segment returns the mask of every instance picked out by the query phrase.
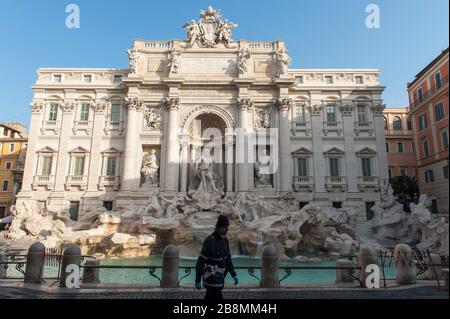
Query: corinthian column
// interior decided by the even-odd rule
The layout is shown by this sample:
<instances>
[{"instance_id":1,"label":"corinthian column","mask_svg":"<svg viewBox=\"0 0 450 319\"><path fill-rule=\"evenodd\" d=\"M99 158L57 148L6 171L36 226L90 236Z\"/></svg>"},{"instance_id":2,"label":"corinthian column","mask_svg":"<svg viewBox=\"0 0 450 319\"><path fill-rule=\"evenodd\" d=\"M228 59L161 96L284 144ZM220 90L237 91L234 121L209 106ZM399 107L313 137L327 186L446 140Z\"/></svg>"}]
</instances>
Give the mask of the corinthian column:
<instances>
[{"instance_id":1,"label":"corinthian column","mask_svg":"<svg viewBox=\"0 0 450 319\"><path fill-rule=\"evenodd\" d=\"M292 99L284 99L276 102L276 106L278 107L279 115L279 145L280 157L279 166L281 181L281 192L287 192L292 190L292 162L290 148L290 137L289 112L293 105Z\"/></svg>"},{"instance_id":2,"label":"corinthian column","mask_svg":"<svg viewBox=\"0 0 450 319\"><path fill-rule=\"evenodd\" d=\"M138 115L137 113L142 111L142 102L135 98L129 98L126 100L127 116L126 141L124 159L124 168L122 176L122 191L131 191L138 188L140 179L139 173L140 167L140 160L138 157L138 143L139 137Z\"/></svg>"},{"instance_id":3,"label":"corinthian column","mask_svg":"<svg viewBox=\"0 0 450 319\"><path fill-rule=\"evenodd\" d=\"M179 154L178 131L178 123L180 102L179 98L170 98L163 101L168 111L168 123L166 133L167 138L165 138L166 147L167 153L166 159L167 161L165 169L164 180L164 190L170 192L178 192L177 181L179 162Z\"/></svg>"},{"instance_id":4,"label":"corinthian column","mask_svg":"<svg viewBox=\"0 0 450 319\"><path fill-rule=\"evenodd\" d=\"M251 99L244 98L238 100L239 114L239 124L240 132L238 132L237 141L237 150L236 148L238 163L238 192L245 192L249 191L249 172L252 172L249 161L248 155L249 151L249 147L253 147L250 144L249 131L250 125L248 119L248 112L252 109L254 104ZM246 136L248 137L246 142Z\"/></svg>"}]
</instances>

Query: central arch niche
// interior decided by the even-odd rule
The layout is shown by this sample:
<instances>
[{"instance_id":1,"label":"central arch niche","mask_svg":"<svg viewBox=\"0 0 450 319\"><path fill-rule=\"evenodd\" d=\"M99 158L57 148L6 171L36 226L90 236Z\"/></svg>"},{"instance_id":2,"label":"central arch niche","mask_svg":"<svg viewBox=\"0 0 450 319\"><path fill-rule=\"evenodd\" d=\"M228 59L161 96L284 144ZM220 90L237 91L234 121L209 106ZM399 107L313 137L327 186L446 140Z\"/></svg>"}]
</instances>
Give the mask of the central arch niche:
<instances>
[{"instance_id":1,"label":"central arch niche","mask_svg":"<svg viewBox=\"0 0 450 319\"><path fill-rule=\"evenodd\" d=\"M225 145L226 135L231 128L230 121L225 115L209 110L205 110L196 114L191 114L190 119L184 122L185 142L185 148L182 152L181 169L184 174L181 174L180 187L180 191L187 191L190 189L195 188L198 180L195 165L201 158L201 156L210 156L214 161L213 170L219 179L218 183L224 191L231 191L233 187L233 180L232 176L234 171L233 164L226 165L227 152L234 152L233 145Z\"/></svg>"}]
</instances>

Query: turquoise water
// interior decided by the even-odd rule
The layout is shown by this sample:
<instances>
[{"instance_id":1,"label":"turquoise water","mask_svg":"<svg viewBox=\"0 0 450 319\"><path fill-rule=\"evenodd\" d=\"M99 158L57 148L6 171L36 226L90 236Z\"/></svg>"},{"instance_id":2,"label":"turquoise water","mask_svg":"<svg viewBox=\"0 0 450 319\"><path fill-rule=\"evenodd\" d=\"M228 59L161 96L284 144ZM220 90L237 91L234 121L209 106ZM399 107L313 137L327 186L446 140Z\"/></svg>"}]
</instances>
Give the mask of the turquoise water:
<instances>
[{"instance_id":1,"label":"turquoise water","mask_svg":"<svg viewBox=\"0 0 450 319\"><path fill-rule=\"evenodd\" d=\"M100 279L101 283L110 284L136 284L159 285L159 280L151 276L148 269L100 269ZM282 286L299 285L329 285L333 284L336 278L336 270L312 269L293 269L291 275L282 282ZM150 258L122 259L107 259L101 261L101 265L124 266L161 266L163 259L159 256L154 256ZM336 267L336 261L328 261L305 263L301 263L293 261L281 261L279 266L324 267ZM261 267L261 260L258 258L237 257L232 259L235 267ZM259 285L259 281L248 273L248 269L236 269L241 285ZM182 267L195 267L196 259L180 259L179 279L186 274ZM193 285L195 280L195 268L193 268L192 273L181 281L180 285ZM56 277L58 270L56 267L46 267L44 272L46 277ZM8 277L24 277L11 266L8 270ZM385 269L386 273L386 278L395 278L395 270L392 266ZM229 274L226 279L226 284L233 285L233 280ZM261 278L261 274L259 269L255 269L254 274L256 277ZM279 277L280 279L286 275L284 270L280 269ZM155 275L161 278L161 269L157 269Z\"/></svg>"}]
</instances>

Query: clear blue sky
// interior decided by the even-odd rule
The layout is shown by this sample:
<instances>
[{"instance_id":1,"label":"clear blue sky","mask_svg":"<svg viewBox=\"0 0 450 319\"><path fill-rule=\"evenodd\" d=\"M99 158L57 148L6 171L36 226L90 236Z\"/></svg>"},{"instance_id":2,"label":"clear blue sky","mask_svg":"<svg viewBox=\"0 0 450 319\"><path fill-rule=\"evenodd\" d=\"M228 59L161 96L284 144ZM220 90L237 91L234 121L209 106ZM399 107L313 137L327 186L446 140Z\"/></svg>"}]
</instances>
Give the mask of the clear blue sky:
<instances>
[{"instance_id":1,"label":"clear blue sky","mask_svg":"<svg viewBox=\"0 0 450 319\"><path fill-rule=\"evenodd\" d=\"M429 62L448 46L449 30L449 0L311 0L221 0L167 0L163 1L139 0L116 1L110 0L0 0L0 122L20 121L28 125L30 117L31 86L36 79L36 69L40 67L127 67L126 49L130 47L134 39L162 40L167 39L185 39L185 32L180 25L192 19L198 19L199 11L209 5L222 10L223 17L240 25L233 33L233 39L242 39L268 41L282 39L286 41L295 68L379 68L382 72L382 84L386 86L384 100L388 107L402 107L407 105L406 84ZM65 9L69 3L78 4L81 10L81 29L71 31L65 27L66 14ZM379 5L381 12L381 29L367 29L365 25L366 14L365 9L370 2Z\"/></svg>"}]
</instances>

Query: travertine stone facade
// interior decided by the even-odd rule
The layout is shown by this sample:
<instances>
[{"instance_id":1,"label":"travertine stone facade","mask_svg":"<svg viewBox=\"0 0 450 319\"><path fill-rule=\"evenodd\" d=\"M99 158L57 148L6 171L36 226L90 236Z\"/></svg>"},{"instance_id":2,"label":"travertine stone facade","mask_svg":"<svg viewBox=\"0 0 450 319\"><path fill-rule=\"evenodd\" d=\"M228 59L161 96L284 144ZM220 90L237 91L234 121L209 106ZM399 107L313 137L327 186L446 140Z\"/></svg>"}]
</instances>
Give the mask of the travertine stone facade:
<instances>
[{"instance_id":1,"label":"travertine stone facade","mask_svg":"<svg viewBox=\"0 0 450 319\"><path fill-rule=\"evenodd\" d=\"M379 71L374 69L288 69L290 62L285 43L281 41L267 42L231 41L231 30L236 26L222 20L217 11L208 8L197 25L187 24L188 41L136 41L129 53L130 69L39 69L32 106L29 150L24 179L24 188L20 196L21 201L45 201L53 208L78 207L80 214L89 207L143 205L157 189L167 196L186 195L195 174L195 165L182 161L184 157L198 158L198 148L206 142L200 137L206 128L217 128L223 135L223 158L229 161L216 166L214 170L223 182L226 193L244 192L276 198L292 191L300 202L313 201L325 206L338 205L360 207L364 220L366 203L379 200L379 180L388 177L384 129L382 93L384 88L379 81ZM232 131L239 128L263 130L272 128L278 131L278 152L269 149L278 160L279 168L262 186L256 182L255 163L236 163L236 137Z\"/></svg>"}]
</instances>

